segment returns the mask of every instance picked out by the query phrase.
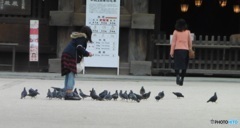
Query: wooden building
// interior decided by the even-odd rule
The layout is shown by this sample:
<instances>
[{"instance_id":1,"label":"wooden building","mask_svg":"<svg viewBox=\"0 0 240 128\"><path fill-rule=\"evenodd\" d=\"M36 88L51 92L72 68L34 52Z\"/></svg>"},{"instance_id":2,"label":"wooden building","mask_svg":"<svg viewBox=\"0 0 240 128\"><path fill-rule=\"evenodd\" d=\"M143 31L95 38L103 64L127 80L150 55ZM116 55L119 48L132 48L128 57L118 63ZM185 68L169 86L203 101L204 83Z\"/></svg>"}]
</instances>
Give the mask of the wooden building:
<instances>
[{"instance_id":1,"label":"wooden building","mask_svg":"<svg viewBox=\"0 0 240 128\"><path fill-rule=\"evenodd\" d=\"M196 59L190 61L190 68L189 73L206 74L239 74L240 65L239 46L240 39L238 34L240 30L239 14L233 12L233 8L234 2L228 0L228 4L225 8L219 7L218 0L212 1L204 1L201 7L196 7L194 1L186 0L189 7L187 12L181 12L180 7L182 1L170 0L121 0L120 21L120 34L119 45L120 67L120 74L136 73L131 69L142 67L148 67L151 71L150 75L159 75L173 73L171 67L171 60L169 57L169 38L174 29L175 21L179 18L184 18L189 24L189 28L196 36L194 44L197 55ZM64 47L70 40L69 36L72 31L78 30L85 24L86 12L86 0L5 0L0 0L0 43L19 43L16 47L16 62L15 66L16 71L47 71L51 68L51 72L59 72L59 58ZM29 19L38 19L40 22L40 36L39 41L40 45L40 59L39 63L29 63L28 59L29 39ZM0 63L11 63L12 59L11 48L0 46ZM8 1L11 4L16 1L20 4L24 1L25 9L23 10L19 7L12 7L4 4ZM0 66L0 70L9 70L10 67Z\"/></svg>"}]
</instances>

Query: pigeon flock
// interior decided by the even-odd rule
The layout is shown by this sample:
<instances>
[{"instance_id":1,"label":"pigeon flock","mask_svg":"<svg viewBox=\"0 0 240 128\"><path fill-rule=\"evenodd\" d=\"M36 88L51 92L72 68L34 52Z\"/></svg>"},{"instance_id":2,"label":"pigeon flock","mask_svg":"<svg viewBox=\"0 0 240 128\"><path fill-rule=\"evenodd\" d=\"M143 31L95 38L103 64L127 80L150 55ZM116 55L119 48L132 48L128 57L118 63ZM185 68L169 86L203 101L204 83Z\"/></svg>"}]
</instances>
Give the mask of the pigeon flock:
<instances>
[{"instance_id":1,"label":"pigeon flock","mask_svg":"<svg viewBox=\"0 0 240 128\"><path fill-rule=\"evenodd\" d=\"M104 90L98 94L94 88L91 89L89 95L84 93L83 92L81 89L76 90L78 89L76 88L74 89L73 94L76 97L78 97L83 100L86 98L91 98L92 100L103 101L117 100L119 98L122 100L127 101L131 101L138 102L138 103L142 100L146 100L150 97L151 93L151 91L147 92L145 90L143 86L142 86L140 90L140 94L134 93L131 89L129 92L120 90L119 94L117 89L115 92L116 93L111 94L111 92L107 90ZM50 89L48 89L48 90L46 98L53 99L53 98L58 99L63 99L65 95L65 91L62 88L52 87L53 90L52 93ZM32 98L36 98L37 95L39 95L38 91L36 88L35 90L31 88L28 90L28 94L27 92L25 86L23 90L21 93L21 99L23 99L27 96L29 96ZM164 98L165 95L163 90L155 96L155 100L158 101ZM207 102L216 102L218 98L216 92L214 94ZM182 93L178 92L171 92L178 98L184 98L184 96Z\"/></svg>"},{"instance_id":2,"label":"pigeon flock","mask_svg":"<svg viewBox=\"0 0 240 128\"><path fill-rule=\"evenodd\" d=\"M40 92L39 94L37 89L35 89L35 90L31 88L29 90L27 94L27 92L25 86L23 90L21 93L21 99L25 98L26 96L30 96L32 98L36 98L36 96L40 94Z\"/></svg>"}]
</instances>

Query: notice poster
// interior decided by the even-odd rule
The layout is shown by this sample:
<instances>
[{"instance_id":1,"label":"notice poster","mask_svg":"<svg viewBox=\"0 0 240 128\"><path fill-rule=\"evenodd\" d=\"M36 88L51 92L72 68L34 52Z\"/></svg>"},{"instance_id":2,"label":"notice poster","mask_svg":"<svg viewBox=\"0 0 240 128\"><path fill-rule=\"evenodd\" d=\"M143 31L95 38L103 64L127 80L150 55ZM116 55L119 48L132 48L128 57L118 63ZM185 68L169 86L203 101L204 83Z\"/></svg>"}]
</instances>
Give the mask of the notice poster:
<instances>
[{"instance_id":1,"label":"notice poster","mask_svg":"<svg viewBox=\"0 0 240 128\"><path fill-rule=\"evenodd\" d=\"M32 62L38 62L39 58L39 41L38 43L39 35L39 21L37 20L30 20L30 36L29 40L30 38L29 53L29 61Z\"/></svg>"},{"instance_id":2,"label":"notice poster","mask_svg":"<svg viewBox=\"0 0 240 128\"><path fill-rule=\"evenodd\" d=\"M84 62L86 67L114 67L119 68L119 57L118 53L119 45L119 32L120 10L120 0L87 0L86 15L86 25L90 27L91 27L92 31L93 31L92 35L92 39L93 43L88 43L87 50L93 53L95 55L92 57L86 57L84 58Z\"/></svg>"}]
</instances>

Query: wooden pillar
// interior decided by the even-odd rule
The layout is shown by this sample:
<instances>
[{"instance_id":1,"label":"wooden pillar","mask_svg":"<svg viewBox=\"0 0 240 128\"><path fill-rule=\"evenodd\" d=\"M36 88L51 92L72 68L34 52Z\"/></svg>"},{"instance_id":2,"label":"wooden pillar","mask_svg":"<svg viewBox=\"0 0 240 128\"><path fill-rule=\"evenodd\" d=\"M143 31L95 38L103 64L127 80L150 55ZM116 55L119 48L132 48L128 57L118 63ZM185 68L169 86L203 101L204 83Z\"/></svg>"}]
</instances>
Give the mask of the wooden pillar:
<instances>
[{"instance_id":1,"label":"wooden pillar","mask_svg":"<svg viewBox=\"0 0 240 128\"><path fill-rule=\"evenodd\" d=\"M70 39L70 35L73 29L73 27L63 26L59 26L57 31L57 57L60 58L63 50L64 50L65 47L68 42L69 44ZM58 10L61 11L70 11L74 12L74 0L59 0Z\"/></svg>"},{"instance_id":2,"label":"wooden pillar","mask_svg":"<svg viewBox=\"0 0 240 128\"><path fill-rule=\"evenodd\" d=\"M128 57L129 62L134 61L144 61L146 60L147 50L147 36L148 38L147 31L149 30L139 29L130 29L129 36L129 53ZM132 7L131 11L132 14L141 13L148 13L148 0L132 0Z\"/></svg>"}]
</instances>

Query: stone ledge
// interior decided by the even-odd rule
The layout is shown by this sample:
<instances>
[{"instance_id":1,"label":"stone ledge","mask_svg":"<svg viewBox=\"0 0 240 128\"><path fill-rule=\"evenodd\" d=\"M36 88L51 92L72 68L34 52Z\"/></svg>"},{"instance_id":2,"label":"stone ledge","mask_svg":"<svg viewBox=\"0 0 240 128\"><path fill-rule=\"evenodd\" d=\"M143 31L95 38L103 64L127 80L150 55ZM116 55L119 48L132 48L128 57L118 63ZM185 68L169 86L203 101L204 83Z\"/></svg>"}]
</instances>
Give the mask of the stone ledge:
<instances>
[{"instance_id":1,"label":"stone ledge","mask_svg":"<svg viewBox=\"0 0 240 128\"><path fill-rule=\"evenodd\" d=\"M152 63L151 61L131 61L130 64L130 74L133 75L151 75L151 71Z\"/></svg>"}]
</instances>

